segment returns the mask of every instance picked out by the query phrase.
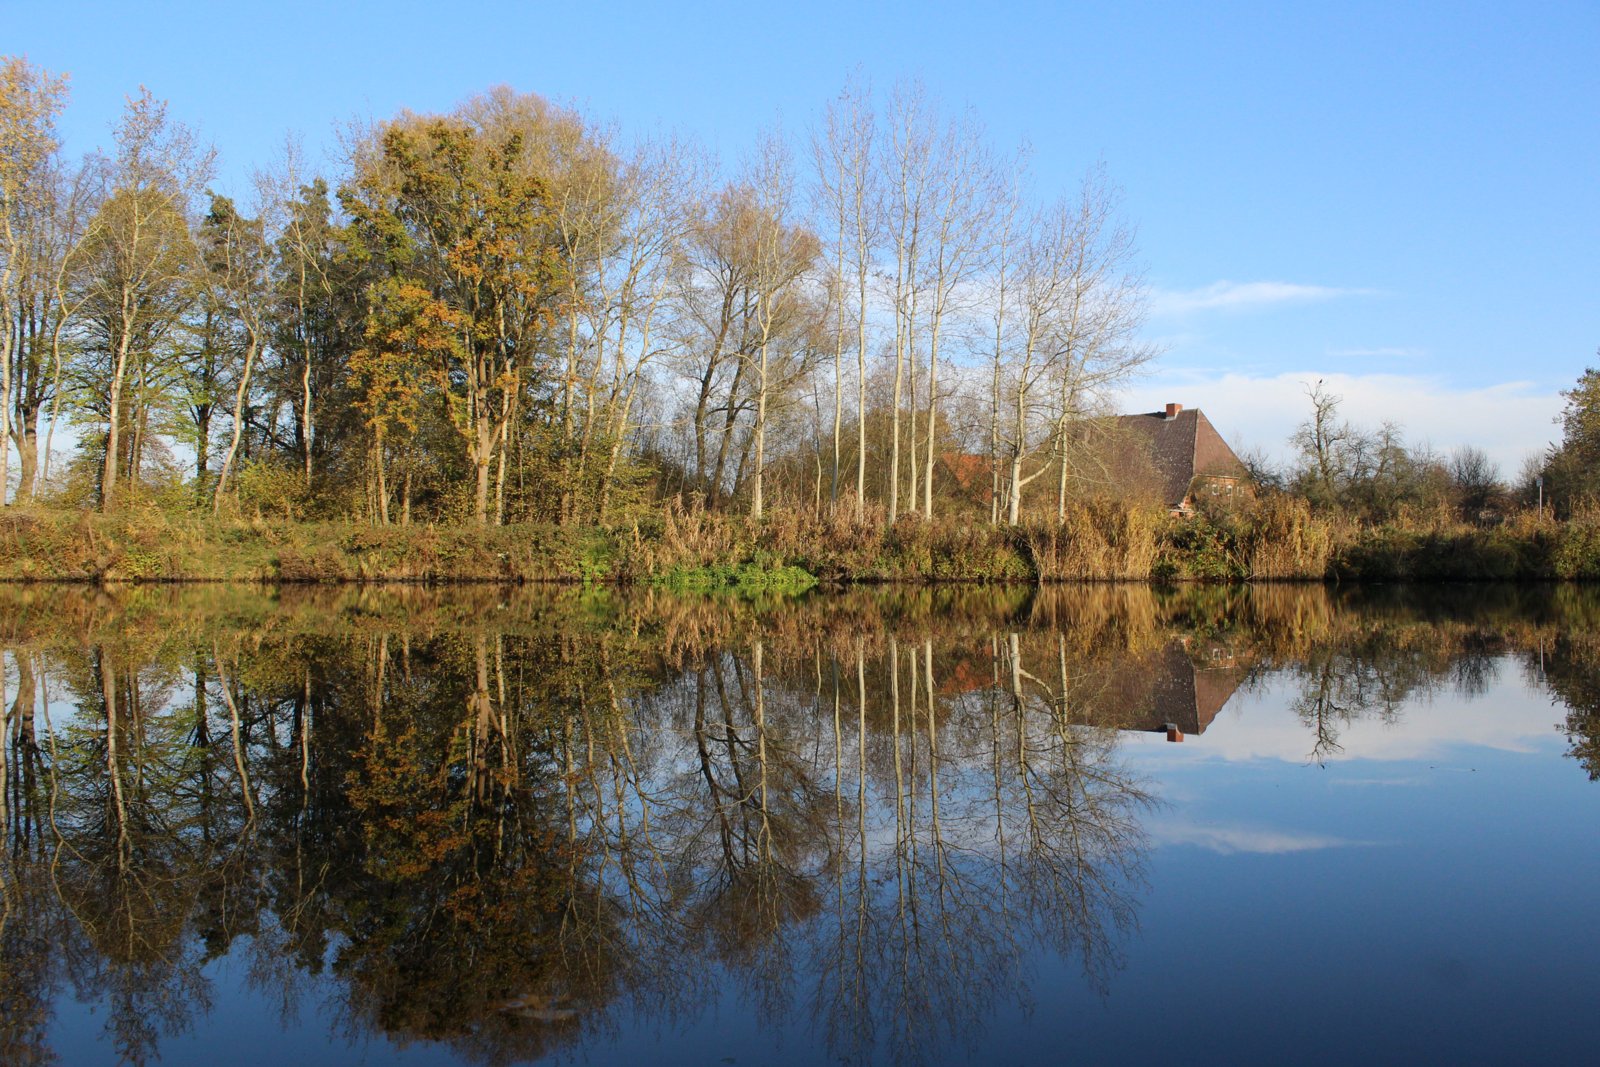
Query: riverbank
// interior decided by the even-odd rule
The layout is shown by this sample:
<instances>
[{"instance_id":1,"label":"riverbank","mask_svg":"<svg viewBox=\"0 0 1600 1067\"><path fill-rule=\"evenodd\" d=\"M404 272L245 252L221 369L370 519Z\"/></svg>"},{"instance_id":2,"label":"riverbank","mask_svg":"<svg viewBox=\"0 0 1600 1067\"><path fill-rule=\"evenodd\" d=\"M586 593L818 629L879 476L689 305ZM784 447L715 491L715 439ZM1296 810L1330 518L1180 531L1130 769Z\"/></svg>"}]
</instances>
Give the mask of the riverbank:
<instances>
[{"instance_id":1,"label":"riverbank","mask_svg":"<svg viewBox=\"0 0 1600 1067\"><path fill-rule=\"evenodd\" d=\"M1373 527L1313 515L1302 502L1284 497L1235 514L1176 519L1157 511L1104 504L1074 506L1065 522L1041 521L1003 527L906 518L895 524L779 514L757 524L739 516L664 511L634 523L613 527L525 524L497 527L415 525L379 527L343 522L296 522L131 510L111 515L14 507L0 514L0 581L337 583L342 582L568 582L650 584L697 590L728 588L798 590L819 582L1037 582L1083 580L1237 580L1360 581L1593 580L1600 577L1600 515L1559 522L1522 515L1492 527L1437 521Z\"/></svg>"}]
</instances>

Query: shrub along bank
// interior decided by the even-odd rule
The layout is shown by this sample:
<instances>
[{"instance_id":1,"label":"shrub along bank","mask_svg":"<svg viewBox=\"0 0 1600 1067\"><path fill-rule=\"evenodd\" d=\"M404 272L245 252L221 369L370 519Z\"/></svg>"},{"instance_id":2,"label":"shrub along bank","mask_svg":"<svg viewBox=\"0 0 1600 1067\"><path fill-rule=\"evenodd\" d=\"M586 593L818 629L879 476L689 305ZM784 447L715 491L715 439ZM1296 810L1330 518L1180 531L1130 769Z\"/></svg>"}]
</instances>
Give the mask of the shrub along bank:
<instances>
[{"instance_id":1,"label":"shrub along bank","mask_svg":"<svg viewBox=\"0 0 1600 1067\"><path fill-rule=\"evenodd\" d=\"M111 515L13 508L0 513L0 580L128 582L186 580L284 583L369 581L650 583L677 589L793 593L819 582L986 582L1088 580L1337 580L1341 581L1544 580L1600 578L1600 513L1590 512L1559 522L1523 516L1493 527L1416 519L1373 527L1315 515L1296 497L1271 497L1245 510L1177 519L1158 511L1103 503L1074 505L1063 520L1034 520L1015 527L906 518L894 523L780 514L755 524L740 516L668 511L626 526L588 527L530 524L495 527L396 526L217 518L137 509Z\"/></svg>"}]
</instances>

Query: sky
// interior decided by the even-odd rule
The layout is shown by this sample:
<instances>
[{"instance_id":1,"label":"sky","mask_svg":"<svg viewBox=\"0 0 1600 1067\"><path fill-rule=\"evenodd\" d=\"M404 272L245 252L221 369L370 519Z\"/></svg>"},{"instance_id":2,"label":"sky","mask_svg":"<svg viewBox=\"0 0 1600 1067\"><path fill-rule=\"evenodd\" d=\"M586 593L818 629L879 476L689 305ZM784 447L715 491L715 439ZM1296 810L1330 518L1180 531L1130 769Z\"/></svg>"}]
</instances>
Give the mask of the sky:
<instances>
[{"instance_id":1,"label":"sky","mask_svg":"<svg viewBox=\"0 0 1600 1067\"><path fill-rule=\"evenodd\" d=\"M1368 429L1388 420L1443 453L1466 443L1485 449L1508 474L1559 435L1560 393L1600 356L1600 3L1081 4L1047 3L642 3L128 4L0 0L0 50L71 75L72 101L62 129L71 153L106 145L126 95L145 85L219 149L221 189L243 194L253 169L270 164L292 133L315 159L334 156L340 125L401 110L440 111L497 83L569 103L627 133L677 132L700 139L731 163L776 122L799 136L854 72L880 89L916 77L948 108L973 107L999 146L1030 145L1035 188L1043 195L1070 192L1097 162L1120 188L1152 294L1146 336L1165 353L1120 399L1124 410L1152 410L1171 400L1202 408L1236 448L1288 455L1287 437L1307 413L1306 389L1318 379L1343 400L1342 415Z\"/></svg>"}]
</instances>

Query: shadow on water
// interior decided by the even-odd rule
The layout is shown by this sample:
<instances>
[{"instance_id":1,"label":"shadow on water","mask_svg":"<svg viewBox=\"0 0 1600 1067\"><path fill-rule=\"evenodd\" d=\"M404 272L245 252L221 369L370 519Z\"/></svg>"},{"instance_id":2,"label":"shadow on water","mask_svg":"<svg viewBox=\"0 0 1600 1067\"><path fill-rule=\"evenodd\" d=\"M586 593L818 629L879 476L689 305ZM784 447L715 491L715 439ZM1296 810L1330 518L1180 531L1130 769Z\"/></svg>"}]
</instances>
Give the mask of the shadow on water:
<instances>
[{"instance_id":1,"label":"shadow on water","mask_svg":"<svg viewBox=\"0 0 1600 1067\"><path fill-rule=\"evenodd\" d=\"M1110 982L1137 917L1147 848L1144 824L1162 805L1119 754L1124 730L1203 734L1237 691L1288 675L1311 761L1332 758L1352 721L1398 716L1405 698L1435 689L1481 690L1508 661L1529 665L1564 705L1572 756L1600 774L1600 637L1600 602L1589 592L1558 587L1344 593L1304 587L1154 589L1083 586L1043 590L971 588L857 591L766 603L582 590L137 588L0 589L0 642L6 669L0 932L0 1062L48 1062L49 1029L61 997L104 1004L104 1047L127 1062L155 1061L165 1040L203 1024L217 994L205 968L223 955L244 961L250 988L293 1026L302 1001L331 997L335 1032L447 1044L464 1060L500 1064L583 1047L629 1026L694 1019L727 983L759 1025L803 1022L822 1052L852 1060L909 1060L974 1044L998 1005L1028 1001L1041 949L1074 961L1092 988Z\"/></svg>"}]
</instances>

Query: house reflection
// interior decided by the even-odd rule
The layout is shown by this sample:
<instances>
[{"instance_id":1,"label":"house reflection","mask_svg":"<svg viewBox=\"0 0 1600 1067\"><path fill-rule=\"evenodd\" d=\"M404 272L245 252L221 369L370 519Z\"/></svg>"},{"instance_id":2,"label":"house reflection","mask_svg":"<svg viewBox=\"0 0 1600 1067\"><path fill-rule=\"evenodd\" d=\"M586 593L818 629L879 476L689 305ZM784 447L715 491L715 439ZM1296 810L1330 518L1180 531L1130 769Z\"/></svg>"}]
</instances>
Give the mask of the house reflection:
<instances>
[{"instance_id":1,"label":"house reflection","mask_svg":"<svg viewBox=\"0 0 1600 1067\"><path fill-rule=\"evenodd\" d=\"M1202 735L1250 676L1256 661L1256 654L1225 641L1186 635L1171 638L1152 652L1124 654L1092 672L1076 686L1070 683L1048 686L1050 698L1066 702L1079 724L1123 731L1165 733L1170 741L1182 741L1187 735ZM939 690L946 698L976 692L998 684L998 675L987 661L970 656L958 658Z\"/></svg>"},{"instance_id":2,"label":"house reflection","mask_svg":"<svg viewBox=\"0 0 1600 1067\"><path fill-rule=\"evenodd\" d=\"M1145 680L1133 679L1121 695L1125 703L1121 709L1111 709L1112 720L1120 730L1166 733L1169 741L1181 741L1187 735L1202 735L1249 676L1253 658L1223 643L1182 636L1167 643L1147 666L1140 665Z\"/></svg>"}]
</instances>

